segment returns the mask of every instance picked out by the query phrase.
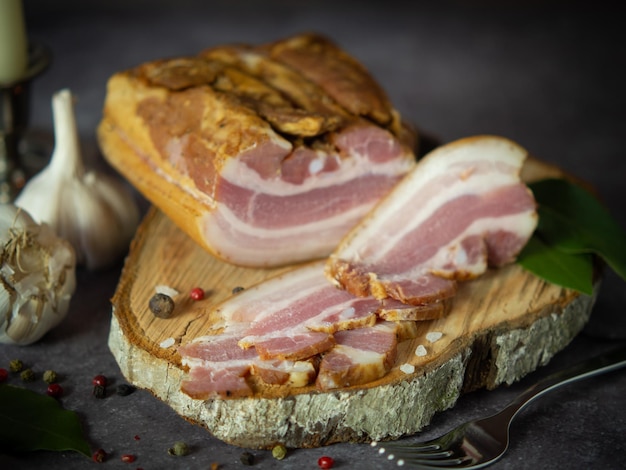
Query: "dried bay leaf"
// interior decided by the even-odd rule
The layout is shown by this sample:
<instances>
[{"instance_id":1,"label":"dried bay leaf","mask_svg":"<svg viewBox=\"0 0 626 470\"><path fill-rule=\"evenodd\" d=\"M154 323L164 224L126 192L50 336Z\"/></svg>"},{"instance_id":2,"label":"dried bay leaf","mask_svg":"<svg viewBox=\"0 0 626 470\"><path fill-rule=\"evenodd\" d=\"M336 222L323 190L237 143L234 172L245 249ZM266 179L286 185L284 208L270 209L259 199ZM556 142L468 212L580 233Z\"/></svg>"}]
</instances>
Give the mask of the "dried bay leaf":
<instances>
[{"instance_id":1,"label":"dried bay leaf","mask_svg":"<svg viewBox=\"0 0 626 470\"><path fill-rule=\"evenodd\" d=\"M0 450L7 452L20 452L36 450L68 451L75 451L89 457L91 453L89 444L84 437L80 421L76 413L63 409L57 400L46 395L39 394L26 389L9 385L0 385Z\"/></svg>"}]
</instances>

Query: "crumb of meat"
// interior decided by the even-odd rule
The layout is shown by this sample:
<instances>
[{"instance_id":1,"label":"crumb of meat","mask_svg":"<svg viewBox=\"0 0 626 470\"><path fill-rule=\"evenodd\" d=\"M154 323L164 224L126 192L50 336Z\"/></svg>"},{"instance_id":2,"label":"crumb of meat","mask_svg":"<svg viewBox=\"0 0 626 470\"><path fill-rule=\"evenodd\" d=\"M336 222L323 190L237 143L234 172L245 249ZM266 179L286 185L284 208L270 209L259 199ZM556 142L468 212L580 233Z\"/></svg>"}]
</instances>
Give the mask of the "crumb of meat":
<instances>
[{"instance_id":1,"label":"crumb of meat","mask_svg":"<svg viewBox=\"0 0 626 470\"><path fill-rule=\"evenodd\" d=\"M415 351L415 355L421 357L427 355L427 351L425 347L424 346L420 344L421 345L418 345Z\"/></svg>"},{"instance_id":2,"label":"crumb of meat","mask_svg":"<svg viewBox=\"0 0 626 470\"><path fill-rule=\"evenodd\" d=\"M406 363L400 366L400 370L406 374L410 374L414 372L415 371L415 367L413 365Z\"/></svg>"},{"instance_id":3,"label":"crumb of meat","mask_svg":"<svg viewBox=\"0 0 626 470\"><path fill-rule=\"evenodd\" d=\"M443 335L443 333L439 332L430 332L426 334L426 339L431 343L433 343L439 340Z\"/></svg>"}]
</instances>

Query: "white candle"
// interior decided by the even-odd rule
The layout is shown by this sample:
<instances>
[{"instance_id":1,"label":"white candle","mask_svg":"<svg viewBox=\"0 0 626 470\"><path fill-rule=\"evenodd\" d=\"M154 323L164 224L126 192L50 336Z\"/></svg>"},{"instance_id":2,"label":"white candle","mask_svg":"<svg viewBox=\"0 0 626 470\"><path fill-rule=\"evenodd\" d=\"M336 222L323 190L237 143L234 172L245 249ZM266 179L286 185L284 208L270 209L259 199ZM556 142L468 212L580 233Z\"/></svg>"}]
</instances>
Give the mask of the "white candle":
<instances>
[{"instance_id":1,"label":"white candle","mask_svg":"<svg viewBox=\"0 0 626 470\"><path fill-rule=\"evenodd\" d=\"M26 72L28 62L27 41L24 18L23 13L22 0L0 0L0 84L5 83L10 83L20 79Z\"/></svg>"}]
</instances>

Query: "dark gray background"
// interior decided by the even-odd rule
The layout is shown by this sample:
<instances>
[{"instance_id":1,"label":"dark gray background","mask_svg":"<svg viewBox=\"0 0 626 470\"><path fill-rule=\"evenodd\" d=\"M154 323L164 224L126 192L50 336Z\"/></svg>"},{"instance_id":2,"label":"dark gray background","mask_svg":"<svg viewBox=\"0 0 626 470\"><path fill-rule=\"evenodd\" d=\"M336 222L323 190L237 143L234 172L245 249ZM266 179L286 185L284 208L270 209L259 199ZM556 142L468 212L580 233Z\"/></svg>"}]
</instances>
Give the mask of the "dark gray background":
<instances>
[{"instance_id":1,"label":"dark gray background","mask_svg":"<svg viewBox=\"0 0 626 470\"><path fill-rule=\"evenodd\" d=\"M76 111L86 159L105 168L95 144L94 132L100 118L107 78L115 72L152 59L196 53L205 47L232 42L262 43L312 29L327 34L370 68L405 118L444 142L484 132L512 138L541 159L557 164L594 185L618 221L626 228L624 204L626 170L624 141L626 118L624 35L621 13L598 2L510 2L292 1L111 1L101 2L25 0L29 37L50 47L55 58L49 70L33 83L31 131L50 146L52 125L50 101L53 92L68 86L78 98ZM225 468L241 468L240 449L220 443L201 428L188 423L146 391L98 400L91 396L91 376L104 372L116 385L125 381L106 344L111 313L110 304L122 264L100 273L78 271L78 287L67 319L40 342L28 347L0 346L0 366L17 356L36 370L57 369L66 391L62 405L79 413L93 448L101 447L112 454L104 468L207 469L213 461ZM511 450L493 469L581 468L624 469L626 418L626 373L622 371L570 386L543 398L523 413L513 425ZM569 364L626 342L626 284L609 272L586 330L546 366L511 387L475 392L460 399L455 408L436 416L419 438L433 437L461 421L495 410L536 379ZM284 461L276 462L267 451L255 451L258 469L314 469L319 456L327 454L336 460L335 468L394 468L367 445L344 444L321 449L293 450ZM92 463L76 453L39 452L17 457L0 455L1 468L83 469ZM167 448L179 439L187 442L194 452L178 460L167 455ZM127 452L139 456L134 464L121 463L120 456ZM41 382L27 385L34 390L45 390Z\"/></svg>"}]
</instances>

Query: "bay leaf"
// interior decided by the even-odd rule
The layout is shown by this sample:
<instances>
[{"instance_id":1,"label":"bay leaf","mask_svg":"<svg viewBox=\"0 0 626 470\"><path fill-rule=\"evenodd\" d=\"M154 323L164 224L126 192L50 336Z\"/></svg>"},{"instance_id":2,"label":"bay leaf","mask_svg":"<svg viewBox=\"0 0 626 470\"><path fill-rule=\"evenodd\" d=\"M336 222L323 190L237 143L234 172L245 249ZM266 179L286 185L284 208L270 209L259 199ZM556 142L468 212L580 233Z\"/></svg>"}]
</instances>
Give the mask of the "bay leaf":
<instances>
[{"instance_id":1,"label":"bay leaf","mask_svg":"<svg viewBox=\"0 0 626 470\"><path fill-rule=\"evenodd\" d=\"M565 253L576 254L594 253L602 258L622 279L626 280L626 232L614 219L604 205L583 187L564 179L545 179L529 185L539 205L539 219L537 233L545 243Z\"/></svg>"},{"instance_id":2,"label":"bay leaf","mask_svg":"<svg viewBox=\"0 0 626 470\"><path fill-rule=\"evenodd\" d=\"M66 451L75 451L90 457L90 447L83 435L83 430L77 414L63 408L56 399L27 389L3 384L0 388L0 450L8 452L19 452L37 450Z\"/></svg>"},{"instance_id":3,"label":"bay leaf","mask_svg":"<svg viewBox=\"0 0 626 470\"><path fill-rule=\"evenodd\" d=\"M573 254L562 251L546 243L535 233L519 255L517 261L523 268L550 283L591 295L593 291L593 263L592 256L587 254Z\"/></svg>"}]
</instances>

